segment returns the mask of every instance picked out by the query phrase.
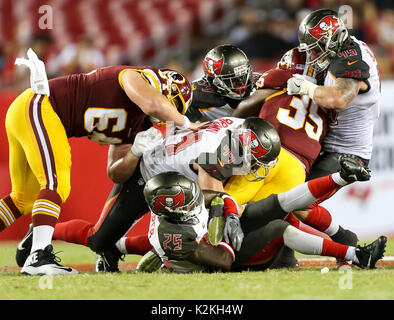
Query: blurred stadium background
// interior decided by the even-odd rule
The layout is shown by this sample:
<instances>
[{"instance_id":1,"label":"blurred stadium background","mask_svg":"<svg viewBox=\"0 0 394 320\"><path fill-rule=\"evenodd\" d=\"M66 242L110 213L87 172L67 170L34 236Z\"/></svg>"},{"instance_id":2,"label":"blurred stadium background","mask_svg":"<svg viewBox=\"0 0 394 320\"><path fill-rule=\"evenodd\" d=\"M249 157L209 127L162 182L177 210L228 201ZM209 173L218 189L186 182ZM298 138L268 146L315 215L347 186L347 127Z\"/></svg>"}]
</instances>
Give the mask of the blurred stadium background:
<instances>
[{"instance_id":1,"label":"blurred stadium background","mask_svg":"<svg viewBox=\"0 0 394 320\"><path fill-rule=\"evenodd\" d=\"M394 88L394 5L392 0L360 0L346 1L322 0L98 0L0 0L0 197L10 192L8 168L8 146L4 126L5 115L9 105L16 96L29 85L29 74L26 68L17 68L14 64L15 58L26 56L27 49L31 47L45 63L49 78L72 73L87 72L98 67L119 64L165 66L185 73L191 81L202 75L201 62L207 51L218 44L231 43L241 47L250 58L254 71L263 72L273 66L288 49L298 45L297 32L299 23L306 14L318 8L330 8L336 10L347 4L352 12L352 24L351 33L368 44L376 55L382 78L382 111L375 135L375 150L371 165L374 175L371 182L360 185L356 184L339 193L326 204L338 217L339 222L366 237L382 233L394 236L394 218L385 201L394 195ZM73 164L71 195L63 209L60 221L79 217L95 222L112 186L105 173L107 147L100 146L85 139L71 139ZM0 235L0 240L19 239L25 233L30 217L24 217Z\"/></svg>"}]
</instances>

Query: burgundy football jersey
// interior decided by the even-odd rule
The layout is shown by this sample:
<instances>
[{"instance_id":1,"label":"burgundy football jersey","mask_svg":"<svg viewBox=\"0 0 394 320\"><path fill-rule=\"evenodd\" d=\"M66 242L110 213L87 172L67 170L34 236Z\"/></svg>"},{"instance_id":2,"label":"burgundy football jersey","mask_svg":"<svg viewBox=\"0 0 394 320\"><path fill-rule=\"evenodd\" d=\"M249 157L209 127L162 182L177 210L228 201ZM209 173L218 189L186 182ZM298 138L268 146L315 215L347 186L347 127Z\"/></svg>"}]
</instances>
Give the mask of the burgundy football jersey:
<instances>
[{"instance_id":1,"label":"burgundy football jersey","mask_svg":"<svg viewBox=\"0 0 394 320\"><path fill-rule=\"evenodd\" d=\"M132 143L137 133L141 131L149 128L151 124L148 118L140 108L128 98L120 83L120 73L126 69L132 69L141 72L141 74L153 77L157 73L157 69L151 67L119 66L109 66L111 67L98 68L87 74L75 74L56 78L49 81L51 103L62 122L65 128L68 137L78 137L87 136L92 140L102 144L109 144Z\"/></svg>"},{"instance_id":2,"label":"burgundy football jersey","mask_svg":"<svg viewBox=\"0 0 394 320\"><path fill-rule=\"evenodd\" d=\"M326 134L327 130L327 117L325 112L314 102L307 96L295 96L287 95L286 89L283 90L267 98L263 106L260 111L259 116L273 124L277 130L280 136L282 146L296 156L305 166L307 176L312 165L321 150L321 142ZM257 82L258 88L276 88L276 89L286 88L288 79L293 76L290 71L279 69L271 69L262 75L262 78Z\"/></svg>"}]
</instances>

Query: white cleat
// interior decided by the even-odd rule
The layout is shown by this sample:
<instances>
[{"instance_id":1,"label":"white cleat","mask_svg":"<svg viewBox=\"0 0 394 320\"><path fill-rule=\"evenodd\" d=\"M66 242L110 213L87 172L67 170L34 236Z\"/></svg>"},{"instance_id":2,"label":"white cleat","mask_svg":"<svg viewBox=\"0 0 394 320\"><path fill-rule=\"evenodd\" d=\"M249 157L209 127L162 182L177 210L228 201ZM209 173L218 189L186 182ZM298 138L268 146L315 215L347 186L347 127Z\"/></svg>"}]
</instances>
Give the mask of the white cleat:
<instances>
[{"instance_id":1,"label":"white cleat","mask_svg":"<svg viewBox=\"0 0 394 320\"><path fill-rule=\"evenodd\" d=\"M53 249L52 245L49 245L43 249L37 250L30 254L27 258L21 270L21 274L32 275L65 275L76 274L79 272L77 270L69 267L63 266L57 262L61 260L53 253Z\"/></svg>"}]
</instances>

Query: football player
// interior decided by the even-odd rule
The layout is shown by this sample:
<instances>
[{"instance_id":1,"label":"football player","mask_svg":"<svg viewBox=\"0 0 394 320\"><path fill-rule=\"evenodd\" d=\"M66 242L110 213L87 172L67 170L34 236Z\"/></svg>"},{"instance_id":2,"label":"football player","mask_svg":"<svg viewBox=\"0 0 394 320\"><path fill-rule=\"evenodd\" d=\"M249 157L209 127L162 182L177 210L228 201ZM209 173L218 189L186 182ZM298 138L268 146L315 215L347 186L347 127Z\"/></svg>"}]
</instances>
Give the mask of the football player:
<instances>
[{"instance_id":1,"label":"football player","mask_svg":"<svg viewBox=\"0 0 394 320\"><path fill-rule=\"evenodd\" d=\"M260 169L267 174L276 163L280 148L280 138L275 128L266 121L256 117L245 119L225 117L207 123L197 130L181 130L172 135L168 135L162 143L144 153L135 171L125 183L115 185L109 196L98 221L95 225L89 222L77 219L57 224L52 238L85 245L101 255L103 263L98 266L99 271L118 271L118 263L121 253L115 245L120 238L126 234L136 220L150 210L144 199L143 191L145 183L154 175L169 171L177 171L200 184L201 188L218 192L223 192L222 181L237 173L242 174L250 172L255 176ZM231 227L229 233L234 234L233 240L242 232L237 215L230 215L227 222ZM26 258L26 250L18 250L16 255L20 265ZM30 238L29 234L18 247L29 247ZM113 160L118 161L124 161L121 157Z\"/></svg>"},{"instance_id":2,"label":"football player","mask_svg":"<svg viewBox=\"0 0 394 320\"><path fill-rule=\"evenodd\" d=\"M384 235L369 245L362 247L357 247L340 244L302 231L282 219L289 212L298 208L304 208L328 192L352 182L369 180L371 174L353 157L344 155L341 159L341 171L319 179L312 180L285 192L246 206L241 221L246 234L240 250L234 254L231 245L224 239L216 246L211 244L207 228L211 214L207 213L201 193L197 184L193 185L193 181L177 173L169 172L159 174L148 181L144 190L145 198L152 212L152 216L148 235L153 249L144 256L139 263L137 269L141 271L151 272L157 270L162 264L171 271L181 273L218 269L238 271L247 269L264 270L273 263L280 248L284 245L305 254L315 254L347 259L362 268L375 268L376 262L383 257L387 239ZM213 194L210 211L215 208L214 200L223 196ZM171 203L171 207L166 206L167 200ZM267 214L260 214L263 209ZM206 197L205 203L210 203Z\"/></svg>"},{"instance_id":3,"label":"football player","mask_svg":"<svg viewBox=\"0 0 394 320\"><path fill-rule=\"evenodd\" d=\"M373 127L379 115L380 91L380 83L376 60L372 51L365 43L350 35L346 27L335 11L324 9L313 11L303 19L299 27L298 37L300 42L299 50L307 53L307 64L314 67L318 72L325 72L324 85L316 85L298 74L288 80L287 89L289 94L300 95L304 97L308 97L326 109L329 119L329 130L323 142L323 153L313 167L310 175L310 179L328 174L338 169L338 159L341 154L353 154L366 166L368 166L372 151Z\"/></svg>"},{"instance_id":4,"label":"football player","mask_svg":"<svg viewBox=\"0 0 394 320\"><path fill-rule=\"evenodd\" d=\"M256 88L256 81L262 74L254 72L245 53L235 46L228 44L224 44L211 49L206 55L203 62L204 77L196 80L192 82L193 94L193 100L191 105L185 115L192 121L202 122L224 117L231 116L241 101L252 94Z\"/></svg>"},{"instance_id":5,"label":"football player","mask_svg":"<svg viewBox=\"0 0 394 320\"><path fill-rule=\"evenodd\" d=\"M310 172L311 167L321 150L321 143L327 132L327 117L325 112L309 97L296 96L288 95L286 91L287 80L295 74L302 74L313 75L313 67L305 68L306 62L306 54L295 48L286 53L278 63L278 67L270 70L261 75L255 85L256 89L253 94L239 102L232 115L243 118L249 116L256 115L269 121L275 126L281 138L282 147L277 166L271 170L269 175L259 181L246 177L234 176L225 184L225 191L234 197L238 203L243 204L265 198L271 194L286 191L305 181ZM332 218L330 213L322 207L317 206L301 214L297 211L297 218L319 230L325 232L337 242L355 245L357 244L357 237L354 233L339 226ZM283 261L278 260L278 266L296 266L297 262L293 254L285 248ZM321 78L321 74L315 74L315 78ZM199 96L193 103L198 103ZM252 179L253 183L246 181Z\"/></svg>"},{"instance_id":6,"label":"football player","mask_svg":"<svg viewBox=\"0 0 394 320\"><path fill-rule=\"evenodd\" d=\"M150 116L165 121L172 121L177 125L185 127L196 127L183 115L190 104L192 95L190 84L184 76L173 70L136 66L115 66L97 69L87 74L75 74L46 81L45 66L30 49L28 53L29 60L21 59L31 70L31 84L35 91L28 89L19 95L9 107L5 122L10 149L9 160L12 189L11 193L0 200L0 230L7 228L20 216L32 213L32 235L29 256L21 267L21 273L30 275L43 274L71 274L77 271L58 264L51 243L53 233L63 204L69 195L70 187L71 154L68 138L86 136L97 143L110 145L109 159L115 154L123 156L124 161L110 161L108 165L108 175L115 181L123 181L125 175L124 170L128 174L135 169L143 152L149 145L149 139L159 137L151 128ZM144 143L134 144L134 140L137 134L148 129L142 136Z\"/></svg>"}]
</instances>

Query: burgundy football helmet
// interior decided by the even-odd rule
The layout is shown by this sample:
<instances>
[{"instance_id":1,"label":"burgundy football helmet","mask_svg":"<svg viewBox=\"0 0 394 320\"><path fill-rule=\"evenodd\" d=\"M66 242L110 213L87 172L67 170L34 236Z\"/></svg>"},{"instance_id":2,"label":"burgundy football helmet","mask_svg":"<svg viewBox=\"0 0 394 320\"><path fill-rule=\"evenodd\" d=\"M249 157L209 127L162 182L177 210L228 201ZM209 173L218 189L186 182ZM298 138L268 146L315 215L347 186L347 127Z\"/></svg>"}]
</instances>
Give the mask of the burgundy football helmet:
<instances>
[{"instance_id":1,"label":"burgundy football helmet","mask_svg":"<svg viewBox=\"0 0 394 320\"><path fill-rule=\"evenodd\" d=\"M298 48L293 48L285 53L281 59L277 64L277 67L284 70L288 70L293 74L300 74L302 75L304 71L306 62L306 53L304 52L300 52Z\"/></svg>"},{"instance_id":2,"label":"burgundy football helmet","mask_svg":"<svg viewBox=\"0 0 394 320\"><path fill-rule=\"evenodd\" d=\"M190 83L185 76L178 72L170 69L158 69L158 74L161 79L162 88L162 92L167 98L181 114L185 114L187 110L191 104L192 100L192 88Z\"/></svg>"}]
</instances>

